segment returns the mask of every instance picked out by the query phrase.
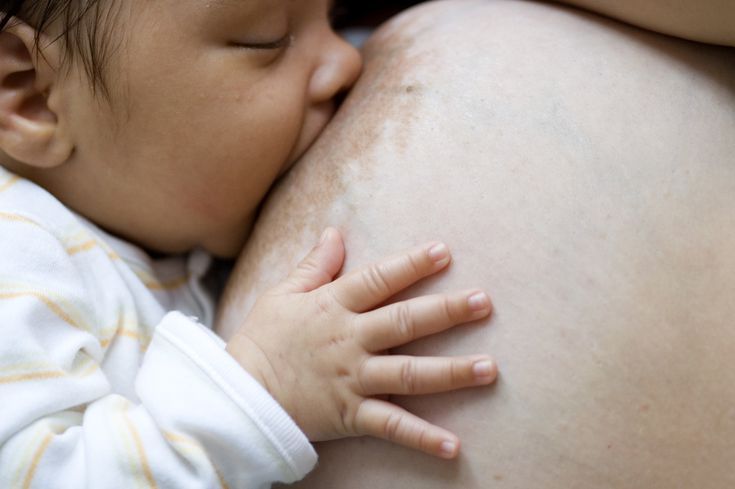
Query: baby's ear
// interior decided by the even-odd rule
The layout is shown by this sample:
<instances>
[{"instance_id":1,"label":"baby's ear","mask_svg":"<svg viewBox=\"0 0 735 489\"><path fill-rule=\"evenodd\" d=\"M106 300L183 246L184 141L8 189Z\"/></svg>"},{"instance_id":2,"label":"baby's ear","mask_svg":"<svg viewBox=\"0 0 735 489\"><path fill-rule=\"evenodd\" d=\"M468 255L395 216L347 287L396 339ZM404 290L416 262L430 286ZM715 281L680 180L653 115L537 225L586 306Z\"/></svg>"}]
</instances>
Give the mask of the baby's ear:
<instances>
[{"instance_id":1,"label":"baby's ear","mask_svg":"<svg viewBox=\"0 0 735 489\"><path fill-rule=\"evenodd\" d=\"M73 150L73 145L60 126L57 115L53 109L52 97L57 96L55 89L59 74L57 69L62 55L58 42L48 43L40 36L41 50L35 50L36 31L28 25L13 18L4 31L0 32L0 149L16 161L37 168L53 168L67 161Z\"/></svg>"}]
</instances>

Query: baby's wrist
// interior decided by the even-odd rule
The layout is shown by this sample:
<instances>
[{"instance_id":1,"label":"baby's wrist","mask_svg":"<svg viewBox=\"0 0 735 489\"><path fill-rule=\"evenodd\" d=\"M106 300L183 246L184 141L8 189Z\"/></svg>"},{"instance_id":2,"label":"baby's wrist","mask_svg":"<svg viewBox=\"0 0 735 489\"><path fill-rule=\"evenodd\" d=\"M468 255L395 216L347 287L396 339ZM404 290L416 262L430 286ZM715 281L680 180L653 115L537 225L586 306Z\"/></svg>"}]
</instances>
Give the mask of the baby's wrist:
<instances>
[{"instance_id":1,"label":"baby's wrist","mask_svg":"<svg viewBox=\"0 0 735 489\"><path fill-rule=\"evenodd\" d=\"M279 383L272 364L263 350L258 345L245 335L239 334L235 334L226 346L226 350L250 376L254 379L280 404L283 409L291 415L289 407L284 404L280 390L277 388Z\"/></svg>"}]
</instances>

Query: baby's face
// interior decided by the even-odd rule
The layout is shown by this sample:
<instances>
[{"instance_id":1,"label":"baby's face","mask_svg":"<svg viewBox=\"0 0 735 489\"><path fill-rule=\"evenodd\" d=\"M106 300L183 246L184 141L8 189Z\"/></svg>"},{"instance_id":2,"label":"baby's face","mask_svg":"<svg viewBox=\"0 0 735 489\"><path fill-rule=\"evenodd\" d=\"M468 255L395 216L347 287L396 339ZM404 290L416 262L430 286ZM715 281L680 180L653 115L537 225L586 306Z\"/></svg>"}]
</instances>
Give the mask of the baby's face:
<instances>
[{"instance_id":1,"label":"baby's face","mask_svg":"<svg viewBox=\"0 0 735 489\"><path fill-rule=\"evenodd\" d=\"M116 23L128 32L108 67L112 102L109 108L93 99L88 81L69 79L65 107L76 150L71 160L57 171L74 185L59 185L57 190L68 205L102 226L137 243L164 252L180 252L199 245L216 254L232 256L238 252L251 227L256 208L275 179L308 148L334 113L333 97L356 81L361 65L359 54L332 31L328 20L329 0L135 0L126 4Z\"/></svg>"}]
</instances>

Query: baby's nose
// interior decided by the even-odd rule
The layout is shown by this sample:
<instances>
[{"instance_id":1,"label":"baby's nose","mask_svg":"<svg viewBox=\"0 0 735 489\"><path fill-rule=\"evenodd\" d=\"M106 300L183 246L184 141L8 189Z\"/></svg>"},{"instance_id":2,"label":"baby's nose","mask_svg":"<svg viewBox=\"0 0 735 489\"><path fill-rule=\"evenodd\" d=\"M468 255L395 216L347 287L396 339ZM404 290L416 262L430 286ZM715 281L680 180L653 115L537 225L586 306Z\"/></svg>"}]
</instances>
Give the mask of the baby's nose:
<instances>
[{"instance_id":1,"label":"baby's nose","mask_svg":"<svg viewBox=\"0 0 735 489\"><path fill-rule=\"evenodd\" d=\"M331 100L340 93L352 87L362 71L362 57L359 51L353 46L333 32L332 37L327 48L322 52L319 65L312 75L310 86L310 94L313 103L322 103Z\"/></svg>"}]
</instances>

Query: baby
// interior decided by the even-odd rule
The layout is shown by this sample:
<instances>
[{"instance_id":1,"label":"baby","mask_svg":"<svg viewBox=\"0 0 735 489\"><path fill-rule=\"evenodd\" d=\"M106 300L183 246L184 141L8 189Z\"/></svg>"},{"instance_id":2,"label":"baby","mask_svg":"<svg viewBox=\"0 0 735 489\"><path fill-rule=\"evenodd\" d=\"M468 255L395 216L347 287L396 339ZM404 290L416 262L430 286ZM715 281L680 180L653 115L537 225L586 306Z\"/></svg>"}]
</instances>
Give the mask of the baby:
<instances>
[{"instance_id":1,"label":"baby","mask_svg":"<svg viewBox=\"0 0 735 489\"><path fill-rule=\"evenodd\" d=\"M451 259L446 245L432 242L337 278L345 253L339 232L332 228L285 281L263 296L227 345L211 331L214 304L204 280L213 256L234 257L243 246L267 189L310 145L334 113L334 98L353 84L362 67L358 52L331 31L328 0L20 0L0 2L3 17L0 50L0 309L4 338L0 353L0 487L260 487L299 480L313 468L317 457L309 442L369 434L447 459L458 455L458 437L389 403L387 394L429 394L491 383L496 377L496 364L486 355L451 358L389 356L388 349L490 314L490 299L479 289L390 303L390 298L410 285L447 267Z\"/></svg>"}]
</instances>

